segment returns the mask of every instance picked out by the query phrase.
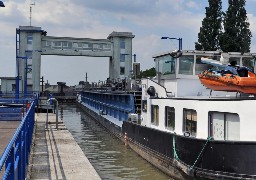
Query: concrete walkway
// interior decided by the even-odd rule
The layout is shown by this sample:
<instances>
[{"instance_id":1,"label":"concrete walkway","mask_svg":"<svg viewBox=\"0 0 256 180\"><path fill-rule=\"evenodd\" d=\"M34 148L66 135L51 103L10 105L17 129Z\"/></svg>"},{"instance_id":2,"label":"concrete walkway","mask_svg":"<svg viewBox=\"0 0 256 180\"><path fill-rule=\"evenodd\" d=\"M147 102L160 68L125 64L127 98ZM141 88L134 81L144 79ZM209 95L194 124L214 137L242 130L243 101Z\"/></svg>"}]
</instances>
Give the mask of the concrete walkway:
<instances>
[{"instance_id":1,"label":"concrete walkway","mask_svg":"<svg viewBox=\"0 0 256 180\"><path fill-rule=\"evenodd\" d=\"M74 139L63 123L58 123L59 127L56 131L56 114L49 114L49 126L47 131L45 128L46 114L37 114L36 117L35 132L34 143L31 154L29 167L28 168L27 179L57 179L96 180L101 179L95 170L86 157L83 152Z\"/></svg>"},{"instance_id":2,"label":"concrete walkway","mask_svg":"<svg viewBox=\"0 0 256 180\"><path fill-rule=\"evenodd\" d=\"M5 149L12 138L16 130L20 123L20 121L0 121L0 156L2 155Z\"/></svg>"}]
</instances>

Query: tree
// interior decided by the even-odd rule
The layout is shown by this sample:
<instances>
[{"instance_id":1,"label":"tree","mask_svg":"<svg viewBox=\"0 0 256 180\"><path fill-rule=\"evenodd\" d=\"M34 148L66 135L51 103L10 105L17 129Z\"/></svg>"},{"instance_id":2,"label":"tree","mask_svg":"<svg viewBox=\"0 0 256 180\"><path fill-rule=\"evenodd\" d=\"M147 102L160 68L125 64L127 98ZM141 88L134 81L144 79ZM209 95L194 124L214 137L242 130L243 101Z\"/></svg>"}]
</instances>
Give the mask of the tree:
<instances>
[{"instance_id":1,"label":"tree","mask_svg":"<svg viewBox=\"0 0 256 180\"><path fill-rule=\"evenodd\" d=\"M154 67L153 67L149 69L144 70L146 71L141 71L139 78L153 77L156 76L156 71Z\"/></svg>"},{"instance_id":2,"label":"tree","mask_svg":"<svg viewBox=\"0 0 256 180\"><path fill-rule=\"evenodd\" d=\"M206 17L203 19L202 24L202 28L201 26L200 31L198 34L198 42L195 43L195 49L198 50L213 51L219 49L219 37L221 33L222 28L221 24L222 20L222 14L221 7L222 9L222 4L221 0L208 0L209 4L209 7L206 7Z\"/></svg>"},{"instance_id":3,"label":"tree","mask_svg":"<svg viewBox=\"0 0 256 180\"><path fill-rule=\"evenodd\" d=\"M224 22L223 20L224 31L220 38L220 46L223 52L240 52L242 53L251 51L250 50L251 39L252 35L251 32L249 28L249 24L246 11L244 6L246 1L244 0L229 0L229 5L228 9L226 13L224 13Z\"/></svg>"}]
</instances>

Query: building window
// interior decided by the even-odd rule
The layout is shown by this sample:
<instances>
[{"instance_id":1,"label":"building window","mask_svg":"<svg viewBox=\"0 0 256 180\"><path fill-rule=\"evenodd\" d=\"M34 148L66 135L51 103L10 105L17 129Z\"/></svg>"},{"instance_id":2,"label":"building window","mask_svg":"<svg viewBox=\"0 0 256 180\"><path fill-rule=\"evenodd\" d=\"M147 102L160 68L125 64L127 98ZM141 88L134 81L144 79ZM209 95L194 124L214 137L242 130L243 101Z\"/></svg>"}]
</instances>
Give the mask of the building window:
<instances>
[{"instance_id":1,"label":"building window","mask_svg":"<svg viewBox=\"0 0 256 180\"><path fill-rule=\"evenodd\" d=\"M194 60L194 56L192 55L184 55L180 57L179 60L179 74L192 75L193 75Z\"/></svg>"},{"instance_id":2,"label":"building window","mask_svg":"<svg viewBox=\"0 0 256 180\"><path fill-rule=\"evenodd\" d=\"M125 62L125 54L120 54L120 62Z\"/></svg>"},{"instance_id":3,"label":"building window","mask_svg":"<svg viewBox=\"0 0 256 180\"><path fill-rule=\"evenodd\" d=\"M125 67L120 67L120 75L124 75L125 73Z\"/></svg>"},{"instance_id":4,"label":"building window","mask_svg":"<svg viewBox=\"0 0 256 180\"><path fill-rule=\"evenodd\" d=\"M142 100L142 110L143 112L147 112L147 100Z\"/></svg>"},{"instance_id":5,"label":"building window","mask_svg":"<svg viewBox=\"0 0 256 180\"><path fill-rule=\"evenodd\" d=\"M183 117L183 124L184 122L183 130L184 132L188 132L190 135L195 137L197 132L197 112L195 110L189 109L184 109L183 112L184 116Z\"/></svg>"},{"instance_id":6,"label":"building window","mask_svg":"<svg viewBox=\"0 0 256 180\"><path fill-rule=\"evenodd\" d=\"M125 40L126 39L122 38L120 40L120 49L125 49Z\"/></svg>"},{"instance_id":7,"label":"building window","mask_svg":"<svg viewBox=\"0 0 256 180\"><path fill-rule=\"evenodd\" d=\"M32 44L33 40L33 34L28 34L27 37L27 44Z\"/></svg>"},{"instance_id":8,"label":"building window","mask_svg":"<svg viewBox=\"0 0 256 180\"><path fill-rule=\"evenodd\" d=\"M175 127L175 108L173 107L167 107L166 105L165 110L165 127L170 130L174 131Z\"/></svg>"},{"instance_id":9,"label":"building window","mask_svg":"<svg viewBox=\"0 0 256 180\"><path fill-rule=\"evenodd\" d=\"M212 112L209 112L209 125L210 123L209 130L209 135L215 140L240 140L240 119L238 114L234 113L213 112Z\"/></svg>"},{"instance_id":10,"label":"building window","mask_svg":"<svg viewBox=\"0 0 256 180\"><path fill-rule=\"evenodd\" d=\"M32 51L27 51L25 52L26 54L27 59L32 59Z\"/></svg>"},{"instance_id":11,"label":"building window","mask_svg":"<svg viewBox=\"0 0 256 180\"><path fill-rule=\"evenodd\" d=\"M63 49L72 49L72 43L70 42L65 41L61 43L63 44L62 45Z\"/></svg>"},{"instance_id":12,"label":"building window","mask_svg":"<svg viewBox=\"0 0 256 180\"><path fill-rule=\"evenodd\" d=\"M157 126L158 126L159 122L159 106L157 105L151 105L151 123Z\"/></svg>"},{"instance_id":13,"label":"building window","mask_svg":"<svg viewBox=\"0 0 256 180\"><path fill-rule=\"evenodd\" d=\"M53 44L53 48L56 49L61 49L62 47L62 43L59 41L54 41Z\"/></svg>"}]
</instances>

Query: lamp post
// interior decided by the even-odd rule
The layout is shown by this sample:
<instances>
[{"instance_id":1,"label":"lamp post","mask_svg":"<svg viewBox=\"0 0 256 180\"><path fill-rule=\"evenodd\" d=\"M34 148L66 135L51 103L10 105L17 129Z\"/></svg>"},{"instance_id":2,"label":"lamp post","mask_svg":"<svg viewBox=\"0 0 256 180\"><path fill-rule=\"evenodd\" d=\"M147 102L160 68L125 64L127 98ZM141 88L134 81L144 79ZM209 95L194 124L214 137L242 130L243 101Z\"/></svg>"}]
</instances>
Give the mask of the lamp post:
<instances>
[{"instance_id":1,"label":"lamp post","mask_svg":"<svg viewBox=\"0 0 256 180\"><path fill-rule=\"evenodd\" d=\"M131 55L133 56L134 60L135 63L136 61L136 54Z\"/></svg>"},{"instance_id":2,"label":"lamp post","mask_svg":"<svg viewBox=\"0 0 256 180\"><path fill-rule=\"evenodd\" d=\"M4 3L1 1L0 2L0 7L5 7Z\"/></svg>"},{"instance_id":3,"label":"lamp post","mask_svg":"<svg viewBox=\"0 0 256 180\"><path fill-rule=\"evenodd\" d=\"M169 39L173 40L172 39L180 41L179 42L179 51L183 50L182 49L182 38L175 38L165 37L161 37L161 39Z\"/></svg>"}]
</instances>

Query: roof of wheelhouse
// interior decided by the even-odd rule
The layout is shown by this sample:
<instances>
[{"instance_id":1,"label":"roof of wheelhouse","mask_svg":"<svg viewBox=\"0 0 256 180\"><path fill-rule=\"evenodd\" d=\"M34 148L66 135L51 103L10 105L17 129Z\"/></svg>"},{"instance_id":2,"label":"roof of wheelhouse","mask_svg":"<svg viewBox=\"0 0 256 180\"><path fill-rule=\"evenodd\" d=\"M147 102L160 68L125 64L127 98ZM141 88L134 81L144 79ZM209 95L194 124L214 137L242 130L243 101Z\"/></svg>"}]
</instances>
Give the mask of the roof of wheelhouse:
<instances>
[{"instance_id":1,"label":"roof of wheelhouse","mask_svg":"<svg viewBox=\"0 0 256 180\"><path fill-rule=\"evenodd\" d=\"M220 54L225 53L229 55L251 56L256 56L256 53L248 53L234 52L230 52L214 51L206 51L190 50L182 50L182 52L184 55L189 54L189 55L193 54L202 55L206 54L217 55L222 55ZM164 56L170 55L173 51L168 51L160 53L159 53L152 56L154 58L158 58Z\"/></svg>"}]
</instances>

